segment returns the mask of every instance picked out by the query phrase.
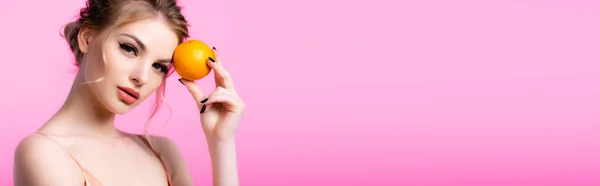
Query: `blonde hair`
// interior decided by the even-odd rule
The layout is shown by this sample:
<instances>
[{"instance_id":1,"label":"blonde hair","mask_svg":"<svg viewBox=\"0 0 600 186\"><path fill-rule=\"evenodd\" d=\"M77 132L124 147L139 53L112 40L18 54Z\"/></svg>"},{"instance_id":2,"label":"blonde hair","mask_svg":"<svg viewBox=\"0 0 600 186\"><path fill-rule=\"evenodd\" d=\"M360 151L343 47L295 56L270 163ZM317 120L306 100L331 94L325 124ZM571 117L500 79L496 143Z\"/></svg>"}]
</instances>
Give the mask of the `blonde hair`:
<instances>
[{"instance_id":1,"label":"blonde hair","mask_svg":"<svg viewBox=\"0 0 600 186\"><path fill-rule=\"evenodd\" d=\"M150 18L161 17L170 25L173 31L177 35L179 44L189 37L187 20L181 13L181 7L177 5L176 0L120 0L116 1L112 0L88 0L85 7L80 10L79 17L76 21L68 23L64 28L63 32L63 36L67 41L72 52L75 58L75 65L79 67L86 56L79 50L77 35L82 28L87 28L100 32L106 30L110 33L116 27L129 23ZM150 141L148 129L151 119L154 118L162 103L165 103L169 109L169 120L171 116L171 109L166 101L165 96L166 78L172 74L174 70L170 69L168 73L164 76L163 81L156 92L156 99L154 103L150 114L145 126L145 137ZM103 77L93 81L82 83L85 84L103 81ZM104 50L102 50L103 61L105 62Z\"/></svg>"}]
</instances>

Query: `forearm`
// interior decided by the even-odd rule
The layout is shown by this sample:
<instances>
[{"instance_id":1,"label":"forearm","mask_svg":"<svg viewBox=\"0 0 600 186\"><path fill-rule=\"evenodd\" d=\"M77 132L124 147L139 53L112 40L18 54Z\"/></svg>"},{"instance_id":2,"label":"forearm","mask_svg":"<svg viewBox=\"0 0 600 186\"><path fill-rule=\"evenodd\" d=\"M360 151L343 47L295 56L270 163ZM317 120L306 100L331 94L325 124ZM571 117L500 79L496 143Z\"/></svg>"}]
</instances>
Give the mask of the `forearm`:
<instances>
[{"instance_id":1,"label":"forearm","mask_svg":"<svg viewBox=\"0 0 600 186\"><path fill-rule=\"evenodd\" d=\"M237 164L236 148L235 143L233 139L229 140L210 140L209 138L208 143L212 167L213 186L238 186L239 182Z\"/></svg>"}]
</instances>

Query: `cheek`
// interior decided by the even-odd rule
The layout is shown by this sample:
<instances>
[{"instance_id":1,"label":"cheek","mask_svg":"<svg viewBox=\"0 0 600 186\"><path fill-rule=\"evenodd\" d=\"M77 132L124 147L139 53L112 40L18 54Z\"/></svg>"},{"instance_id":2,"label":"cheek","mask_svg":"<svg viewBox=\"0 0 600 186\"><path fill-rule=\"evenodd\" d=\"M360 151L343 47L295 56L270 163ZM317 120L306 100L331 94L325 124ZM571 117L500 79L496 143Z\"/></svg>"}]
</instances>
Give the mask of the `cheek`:
<instances>
[{"instance_id":1,"label":"cheek","mask_svg":"<svg viewBox=\"0 0 600 186\"><path fill-rule=\"evenodd\" d=\"M106 76L113 78L113 76L121 75L127 73L129 68L131 68L131 67L127 65L134 64L136 63L131 60L135 60L136 59L127 58L126 56L122 55L119 50L114 48L108 49L108 47L105 53L106 61L105 60L106 68Z\"/></svg>"},{"instance_id":2,"label":"cheek","mask_svg":"<svg viewBox=\"0 0 600 186\"><path fill-rule=\"evenodd\" d=\"M86 73L91 78L99 78L116 73L113 71L123 69L119 66L119 62L124 60L123 58L124 56L119 54L118 48L116 47L105 46L99 43L94 43L94 45L90 47L90 51L86 55L86 63L84 68Z\"/></svg>"}]
</instances>

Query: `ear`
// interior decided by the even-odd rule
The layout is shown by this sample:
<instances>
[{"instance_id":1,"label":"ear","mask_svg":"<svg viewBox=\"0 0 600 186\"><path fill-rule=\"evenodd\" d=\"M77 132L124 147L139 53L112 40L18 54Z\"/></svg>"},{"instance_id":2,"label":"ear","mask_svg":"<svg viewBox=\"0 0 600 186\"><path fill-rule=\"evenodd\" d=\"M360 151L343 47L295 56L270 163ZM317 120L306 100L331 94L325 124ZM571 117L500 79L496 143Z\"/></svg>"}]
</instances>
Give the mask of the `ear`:
<instances>
[{"instance_id":1,"label":"ear","mask_svg":"<svg viewBox=\"0 0 600 186\"><path fill-rule=\"evenodd\" d=\"M79 50L84 54L88 52L89 48L92 38L92 33L90 29L88 28L81 28L78 34L78 42Z\"/></svg>"}]
</instances>

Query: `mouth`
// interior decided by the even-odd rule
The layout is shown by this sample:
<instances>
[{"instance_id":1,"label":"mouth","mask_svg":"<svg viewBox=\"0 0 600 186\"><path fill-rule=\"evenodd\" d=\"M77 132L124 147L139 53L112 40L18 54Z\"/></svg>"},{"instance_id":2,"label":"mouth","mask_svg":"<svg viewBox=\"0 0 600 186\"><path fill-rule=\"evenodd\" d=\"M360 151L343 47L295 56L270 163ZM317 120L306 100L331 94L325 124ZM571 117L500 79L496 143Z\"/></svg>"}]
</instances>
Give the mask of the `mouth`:
<instances>
[{"instance_id":1,"label":"mouth","mask_svg":"<svg viewBox=\"0 0 600 186\"><path fill-rule=\"evenodd\" d=\"M121 100L126 103L130 105L134 103L138 100L140 96L139 92L138 92L133 89L126 87L122 87L118 86L118 94Z\"/></svg>"}]
</instances>

